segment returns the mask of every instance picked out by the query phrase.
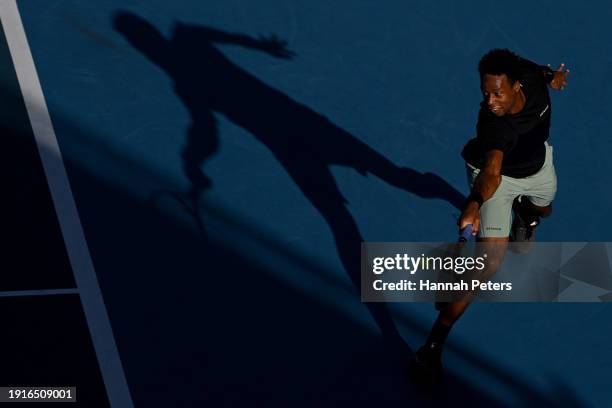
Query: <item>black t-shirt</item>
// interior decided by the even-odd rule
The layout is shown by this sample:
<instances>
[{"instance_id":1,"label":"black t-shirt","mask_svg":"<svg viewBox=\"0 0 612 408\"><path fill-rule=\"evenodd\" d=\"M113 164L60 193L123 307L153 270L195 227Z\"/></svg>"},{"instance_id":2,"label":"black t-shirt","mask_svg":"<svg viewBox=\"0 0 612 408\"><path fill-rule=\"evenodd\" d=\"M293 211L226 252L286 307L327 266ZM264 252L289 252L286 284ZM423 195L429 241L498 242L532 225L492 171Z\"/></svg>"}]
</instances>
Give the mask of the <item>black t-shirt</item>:
<instances>
[{"instance_id":1,"label":"black t-shirt","mask_svg":"<svg viewBox=\"0 0 612 408\"><path fill-rule=\"evenodd\" d=\"M488 108L485 101L481 102L477 125L477 136L469 141L463 149L462 156L468 163L478 168L482 168L486 163L486 153L494 149L504 151L501 174L515 178L522 178L535 174L543 165L545 158L545 142L549 136L551 112L551 104L547 84L552 78L550 68L538 65L521 57L521 74L519 78L526 100L525 105L521 111L515 114L508 114L502 117L495 116Z\"/></svg>"}]
</instances>

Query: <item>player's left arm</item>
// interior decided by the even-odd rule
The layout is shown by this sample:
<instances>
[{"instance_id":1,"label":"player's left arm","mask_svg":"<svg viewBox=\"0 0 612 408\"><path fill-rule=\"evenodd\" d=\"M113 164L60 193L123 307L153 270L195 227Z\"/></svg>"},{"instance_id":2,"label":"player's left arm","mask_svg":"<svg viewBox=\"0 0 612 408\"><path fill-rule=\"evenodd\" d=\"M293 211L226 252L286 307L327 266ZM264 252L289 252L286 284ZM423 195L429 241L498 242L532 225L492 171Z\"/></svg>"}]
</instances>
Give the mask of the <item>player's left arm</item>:
<instances>
[{"instance_id":1,"label":"player's left arm","mask_svg":"<svg viewBox=\"0 0 612 408\"><path fill-rule=\"evenodd\" d=\"M549 63L547 66L547 72L544 73L549 79L548 85L555 90L562 90L566 87L568 83L567 78L570 72L564 63L561 63L556 70L553 71Z\"/></svg>"},{"instance_id":2,"label":"player's left arm","mask_svg":"<svg viewBox=\"0 0 612 408\"><path fill-rule=\"evenodd\" d=\"M540 65L525 58L519 57L521 67L526 75L529 75L535 73L541 75L550 87L555 90L563 90L567 85L567 77L570 71L569 70L564 63L561 63L556 70L553 70L550 64L544 65Z\"/></svg>"}]
</instances>

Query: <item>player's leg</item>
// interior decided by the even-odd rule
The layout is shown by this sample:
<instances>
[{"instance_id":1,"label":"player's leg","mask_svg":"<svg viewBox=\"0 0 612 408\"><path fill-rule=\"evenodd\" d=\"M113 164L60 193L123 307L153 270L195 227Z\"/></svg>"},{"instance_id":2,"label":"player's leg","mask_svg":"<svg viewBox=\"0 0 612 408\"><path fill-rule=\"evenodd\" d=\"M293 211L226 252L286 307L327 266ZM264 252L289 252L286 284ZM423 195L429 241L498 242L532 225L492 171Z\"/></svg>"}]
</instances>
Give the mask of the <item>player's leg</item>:
<instances>
[{"instance_id":1,"label":"player's leg","mask_svg":"<svg viewBox=\"0 0 612 408\"><path fill-rule=\"evenodd\" d=\"M546 157L544 165L540 171L534 175L523 179L517 179L516 182L520 184L520 189L526 192L515 199L513 205L514 218L512 226L511 240L517 242L533 242L535 238L535 229L539 224L541 218L549 217L552 213L552 202L555 196L557 188L557 178L553 162L552 147L546 143Z\"/></svg>"},{"instance_id":2,"label":"player's leg","mask_svg":"<svg viewBox=\"0 0 612 408\"><path fill-rule=\"evenodd\" d=\"M529 200L532 207L533 211L537 214L542 218L546 218L550 216L552 213L552 201L550 204L543 206L538 206L532 203L531 204L531 200Z\"/></svg>"},{"instance_id":3,"label":"player's leg","mask_svg":"<svg viewBox=\"0 0 612 408\"><path fill-rule=\"evenodd\" d=\"M478 235L482 248L488 255L486 267L479 277L482 281L490 278L498 269L506 252L510 228L512 203L518 192L512 179L502 176L502 181L493 196L483 204L480 210L481 223ZM416 352L416 365L435 380L441 378L442 370L441 357L445 341L455 323L465 311L470 303L471 297L467 296L460 301L445 303L438 316L424 345ZM479 171L480 170L468 166L468 180L471 188Z\"/></svg>"},{"instance_id":4,"label":"player's leg","mask_svg":"<svg viewBox=\"0 0 612 408\"><path fill-rule=\"evenodd\" d=\"M417 350L416 357L416 362L418 366L430 376L432 380L436 381L442 377L442 365L441 360L444 344L453 326L467 309L476 293L469 292L462 295L460 300L445 303L441 309L435 322L424 345ZM508 240L508 236L503 237L489 237L479 238L479 249L488 255L485 269L481 272L479 272L478 279L482 281L486 281L494 275L501 265L507 248Z\"/></svg>"},{"instance_id":5,"label":"player's leg","mask_svg":"<svg viewBox=\"0 0 612 408\"><path fill-rule=\"evenodd\" d=\"M478 273L478 280L485 281L492 277L500 267L507 249L508 237L488 237L488 238L478 238L479 246L478 250L482 253L487 254L487 260L484 270ZM448 302L445 307L441 308L438 319L442 324L450 327L458 320L468 307L473 296L466 295L462 296L463 300L459 301Z\"/></svg>"}]
</instances>

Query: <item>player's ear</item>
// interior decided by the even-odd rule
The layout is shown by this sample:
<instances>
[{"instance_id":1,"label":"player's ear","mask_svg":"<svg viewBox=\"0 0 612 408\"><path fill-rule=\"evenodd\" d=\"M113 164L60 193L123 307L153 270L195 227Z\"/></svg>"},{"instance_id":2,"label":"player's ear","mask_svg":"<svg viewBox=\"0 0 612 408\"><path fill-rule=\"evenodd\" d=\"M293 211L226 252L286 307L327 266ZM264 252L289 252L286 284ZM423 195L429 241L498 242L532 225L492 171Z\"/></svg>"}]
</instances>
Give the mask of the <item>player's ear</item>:
<instances>
[{"instance_id":1,"label":"player's ear","mask_svg":"<svg viewBox=\"0 0 612 408\"><path fill-rule=\"evenodd\" d=\"M515 93L520 91L521 86L520 81L516 79L512 86L512 88Z\"/></svg>"}]
</instances>

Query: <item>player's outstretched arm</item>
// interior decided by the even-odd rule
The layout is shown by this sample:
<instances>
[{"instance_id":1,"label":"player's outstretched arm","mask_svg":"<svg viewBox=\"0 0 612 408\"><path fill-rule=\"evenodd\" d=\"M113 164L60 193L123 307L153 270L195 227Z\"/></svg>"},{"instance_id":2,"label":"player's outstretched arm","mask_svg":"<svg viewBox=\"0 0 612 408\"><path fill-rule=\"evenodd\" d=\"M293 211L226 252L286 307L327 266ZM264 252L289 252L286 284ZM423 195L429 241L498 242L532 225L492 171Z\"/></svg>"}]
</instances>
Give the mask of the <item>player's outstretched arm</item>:
<instances>
[{"instance_id":1,"label":"player's outstretched arm","mask_svg":"<svg viewBox=\"0 0 612 408\"><path fill-rule=\"evenodd\" d=\"M480 215L479 211L482 203L492 197L499 186L501 182L501 170L503 159L503 151L495 149L487 152L487 160L486 164L479 173L475 179L473 188L465 208L458 223L461 230L471 223L473 226L473 235L477 235L480 222Z\"/></svg>"}]
</instances>

